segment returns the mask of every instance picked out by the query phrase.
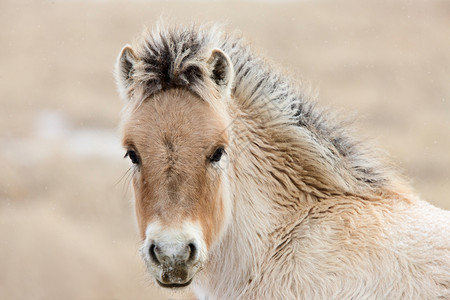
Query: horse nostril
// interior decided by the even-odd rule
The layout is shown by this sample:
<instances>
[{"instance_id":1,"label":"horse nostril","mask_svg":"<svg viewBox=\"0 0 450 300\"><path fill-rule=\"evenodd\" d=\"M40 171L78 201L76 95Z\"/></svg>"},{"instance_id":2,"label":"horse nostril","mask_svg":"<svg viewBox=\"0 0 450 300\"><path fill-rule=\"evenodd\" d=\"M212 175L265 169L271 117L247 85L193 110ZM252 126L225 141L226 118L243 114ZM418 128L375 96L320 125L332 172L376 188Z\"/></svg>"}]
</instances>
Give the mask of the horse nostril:
<instances>
[{"instance_id":1,"label":"horse nostril","mask_svg":"<svg viewBox=\"0 0 450 300\"><path fill-rule=\"evenodd\" d=\"M148 252L150 261L157 266L166 265L184 263L193 263L197 257L198 251L194 243L184 244L177 244L179 243L171 244L166 243L162 245L159 243L152 243L149 247Z\"/></svg>"},{"instance_id":2,"label":"horse nostril","mask_svg":"<svg viewBox=\"0 0 450 300\"><path fill-rule=\"evenodd\" d=\"M155 252L155 248L156 248L155 244L151 244L150 248L149 249L149 253L151 260L155 263L159 265L160 263Z\"/></svg>"},{"instance_id":3,"label":"horse nostril","mask_svg":"<svg viewBox=\"0 0 450 300\"><path fill-rule=\"evenodd\" d=\"M187 262L191 262L195 259L197 251L196 248L195 244L191 243L190 242L188 246L190 251L190 252Z\"/></svg>"}]
</instances>

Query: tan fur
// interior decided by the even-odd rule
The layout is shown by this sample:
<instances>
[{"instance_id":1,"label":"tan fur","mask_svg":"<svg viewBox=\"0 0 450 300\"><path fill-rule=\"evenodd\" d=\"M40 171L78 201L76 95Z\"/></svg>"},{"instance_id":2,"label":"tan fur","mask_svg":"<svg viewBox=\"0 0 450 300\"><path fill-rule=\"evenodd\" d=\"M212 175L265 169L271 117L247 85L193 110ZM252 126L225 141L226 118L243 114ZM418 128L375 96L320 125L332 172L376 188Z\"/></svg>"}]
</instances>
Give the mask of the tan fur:
<instances>
[{"instance_id":1,"label":"tan fur","mask_svg":"<svg viewBox=\"0 0 450 300\"><path fill-rule=\"evenodd\" d=\"M163 225L172 227L186 219L200 220L204 229L206 242L209 246L212 240L219 230L223 212L221 207L220 194L220 179L214 171L207 169L207 161L217 147L227 145L227 133L224 129L225 125L207 103L188 92L177 90L173 90L160 94L149 101L144 102L130 114L129 121L124 124L124 134L123 143L125 148L137 151L142 159L142 164L136 172L133 180L136 198L136 207L141 235L144 237L146 224L154 219L161 221Z\"/></svg>"},{"instance_id":2,"label":"tan fur","mask_svg":"<svg viewBox=\"0 0 450 300\"><path fill-rule=\"evenodd\" d=\"M329 113L317 108L288 80L253 54L239 38L223 35L216 29L190 27L172 29L163 27L145 35L144 39L122 53L119 59L117 80L126 104L122 122L125 148L137 150L142 158L142 166L135 172L134 183L137 213L143 239L147 222L155 217L168 227L174 227L186 219L200 221L207 245L207 258L201 262L203 270L196 274L192 285L200 299L450 299L450 213L436 208L413 195L408 186L380 157L374 148L352 136L344 123L334 120ZM206 161L219 144L226 147L228 165L222 168L212 168Z\"/></svg>"}]
</instances>

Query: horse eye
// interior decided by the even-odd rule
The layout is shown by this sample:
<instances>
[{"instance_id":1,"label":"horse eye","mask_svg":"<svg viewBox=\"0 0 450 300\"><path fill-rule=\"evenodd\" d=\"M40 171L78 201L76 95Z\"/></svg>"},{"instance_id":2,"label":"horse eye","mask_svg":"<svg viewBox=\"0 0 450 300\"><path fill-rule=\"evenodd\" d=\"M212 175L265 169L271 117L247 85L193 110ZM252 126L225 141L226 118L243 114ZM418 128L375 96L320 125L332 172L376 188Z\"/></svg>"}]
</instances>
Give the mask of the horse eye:
<instances>
[{"instance_id":1,"label":"horse eye","mask_svg":"<svg viewBox=\"0 0 450 300\"><path fill-rule=\"evenodd\" d=\"M225 152L223 147L220 147L216 149L214 153L210 158L211 163L212 162L216 162L220 161L221 158L224 152Z\"/></svg>"},{"instance_id":2,"label":"horse eye","mask_svg":"<svg viewBox=\"0 0 450 300\"><path fill-rule=\"evenodd\" d=\"M139 164L139 158L135 151L131 150L128 150L125 156L125 157L129 157L132 163L135 164Z\"/></svg>"}]
</instances>

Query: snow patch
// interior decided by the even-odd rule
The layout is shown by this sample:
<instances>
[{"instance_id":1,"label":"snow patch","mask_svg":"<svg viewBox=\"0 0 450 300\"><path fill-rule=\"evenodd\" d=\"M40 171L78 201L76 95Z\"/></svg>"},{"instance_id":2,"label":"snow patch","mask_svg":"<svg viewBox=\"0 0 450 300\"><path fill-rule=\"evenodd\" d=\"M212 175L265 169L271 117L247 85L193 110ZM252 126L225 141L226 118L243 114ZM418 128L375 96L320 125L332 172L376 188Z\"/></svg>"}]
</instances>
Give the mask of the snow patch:
<instances>
[{"instance_id":1,"label":"snow patch","mask_svg":"<svg viewBox=\"0 0 450 300\"><path fill-rule=\"evenodd\" d=\"M43 110L36 113L34 123L33 130L31 136L26 138L0 138L0 152L8 159L20 164L33 164L52 157L60 155L65 155L76 158L83 158L94 157L108 160L112 159L119 161L124 152L121 146L120 139L117 133L113 130L90 128L77 129L73 127L67 116L60 112L49 110Z\"/></svg>"}]
</instances>

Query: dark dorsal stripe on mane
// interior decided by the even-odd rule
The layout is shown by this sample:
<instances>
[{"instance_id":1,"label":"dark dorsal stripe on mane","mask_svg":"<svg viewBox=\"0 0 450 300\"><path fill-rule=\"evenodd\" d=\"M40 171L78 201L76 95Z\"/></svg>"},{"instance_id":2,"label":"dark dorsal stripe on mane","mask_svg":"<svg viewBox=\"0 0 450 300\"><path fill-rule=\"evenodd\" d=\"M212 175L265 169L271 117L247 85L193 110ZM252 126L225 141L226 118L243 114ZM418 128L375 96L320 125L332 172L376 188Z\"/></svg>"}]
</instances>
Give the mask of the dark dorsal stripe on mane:
<instances>
[{"instance_id":1,"label":"dark dorsal stripe on mane","mask_svg":"<svg viewBox=\"0 0 450 300\"><path fill-rule=\"evenodd\" d=\"M379 157L376 152L364 142L358 140L348 133L348 125L336 119L332 113L316 107L290 79L274 69L259 57L254 55L249 47L239 36L223 34L219 27L198 28L194 26L171 28L167 26L162 26L152 32L148 32L141 43L137 44L135 48L141 61L137 68L132 73L134 85L129 88L129 94L140 88L144 98L163 90L182 87L188 89L197 94L208 86L204 83L207 79L208 67L206 62L214 48L218 48L228 55L233 64L235 81L232 96L239 101L242 108L260 105L267 101L281 112L277 116L284 118L289 125L300 126L308 129L320 142L322 147L327 147L335 156L336 160L342 161L351 176L363 186L376 191L391 189L399 178Z\"/></svg>"}]
</instances>

